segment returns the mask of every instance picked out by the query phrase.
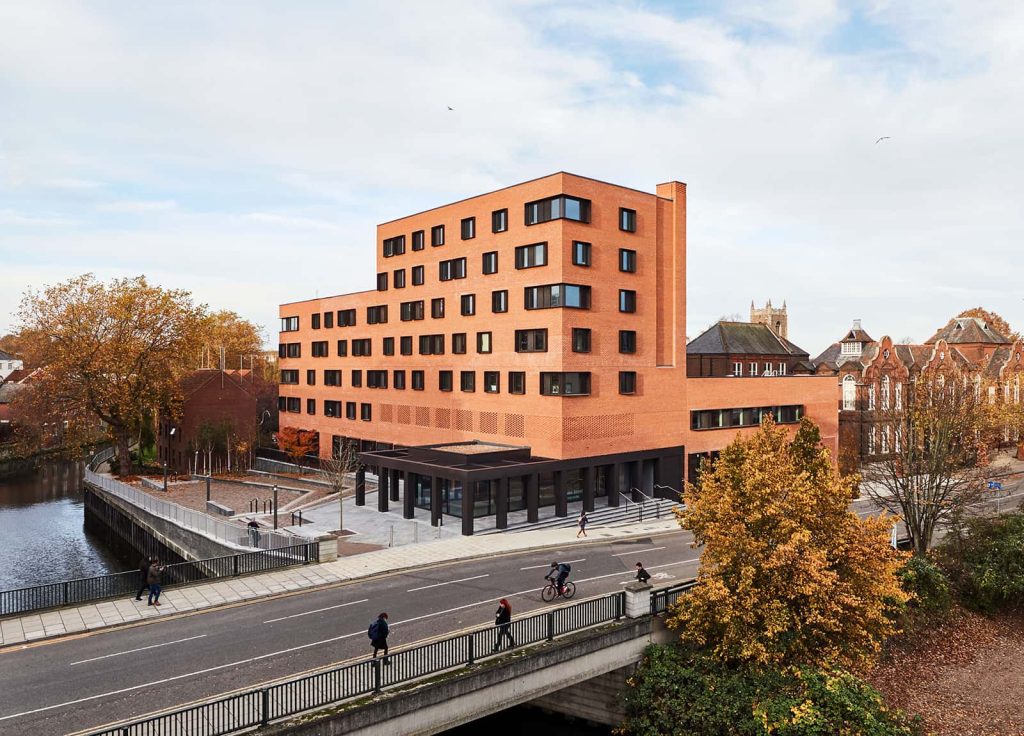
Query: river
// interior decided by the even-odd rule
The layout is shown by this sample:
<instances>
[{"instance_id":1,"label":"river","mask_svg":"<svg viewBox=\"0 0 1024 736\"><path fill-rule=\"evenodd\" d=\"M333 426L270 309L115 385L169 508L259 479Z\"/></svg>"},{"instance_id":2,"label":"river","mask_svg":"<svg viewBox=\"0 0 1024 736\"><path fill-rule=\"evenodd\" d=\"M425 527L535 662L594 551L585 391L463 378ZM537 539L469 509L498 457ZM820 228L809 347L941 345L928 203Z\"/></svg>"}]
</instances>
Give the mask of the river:
<instances>
[{"instance_id":1,"label":"river","mask_svg":"<svg viewBox=\"0 0 1024 736\"><path fill-rule=\"evenodd\" d=\"M82 480L85 464L75 461L54 461L42 465L37 472L0 478L0 590L4 590L134 569L135 565L132 560L122 560L96 535L85 530Z\"/></svg>"}]
</instances>

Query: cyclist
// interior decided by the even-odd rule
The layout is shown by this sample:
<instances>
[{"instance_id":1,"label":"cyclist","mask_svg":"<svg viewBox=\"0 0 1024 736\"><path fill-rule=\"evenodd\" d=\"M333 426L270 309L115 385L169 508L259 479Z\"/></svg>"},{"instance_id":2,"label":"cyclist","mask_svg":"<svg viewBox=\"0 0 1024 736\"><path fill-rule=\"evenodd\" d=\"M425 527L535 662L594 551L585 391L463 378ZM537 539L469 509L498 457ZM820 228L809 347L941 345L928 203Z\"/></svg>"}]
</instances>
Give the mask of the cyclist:
<instances>
[{"instance_id":1,"label":"cyclist","mask_svg":"<svg viewBox=\"0 0 1024 736\"><path fill-rule=\"evenodd\" d=\"M564 585L571 571L571 566L567 563L558 563L557 561L551 563L551 569L544 579L554 582L559 595L564 594Z\"/></svg>"}]
</instances>

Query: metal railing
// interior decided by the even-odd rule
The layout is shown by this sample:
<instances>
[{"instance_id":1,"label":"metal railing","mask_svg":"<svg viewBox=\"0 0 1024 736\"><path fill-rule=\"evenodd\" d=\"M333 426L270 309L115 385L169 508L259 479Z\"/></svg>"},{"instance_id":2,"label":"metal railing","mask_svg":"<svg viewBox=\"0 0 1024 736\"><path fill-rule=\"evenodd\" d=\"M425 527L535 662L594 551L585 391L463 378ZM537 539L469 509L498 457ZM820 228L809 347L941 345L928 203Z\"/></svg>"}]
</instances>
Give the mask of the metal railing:
<instances>
[{"instance_id":1,"label":"metal railing","mask_svg":"<svg viewBox=\"0 0 1024 736\"><path fill-rule=\"evenodd\" d=\"M192 736L227 736L307 711L378 692L386 688L473 664L483 658L494 656L499 638L499 626L489 626L391 653L387 658L367 659L188 707L96 731L91 736L152 736L171 733ZM619 592L513 620L509 630L517 648L552 640L561 636L622 618L625 614L625 593Z\"/></svg>"},{"instance_id":2,"label":"metal railing","mask_svg":"<svg viewBox=\"0 0 1024 736\"><path fill-rule=\"evenodd\" d=\"M689 591L697 585L696 580L689 580L670 587L652 591L651 596L651 615L657 615L666 613L671 606L674 605L680 596Z\"/></svg>"},{"instance_id":3,"label":"metal railing","mask_svg":"<svg viewBox=\"0 0 1024 736\"><path fill-rule=\"evenodd\" d=\"M145 510L155 515L223 542L238 546L253 546L246 526L238 523L218 519L210 515L184 507L175 503L158 499L132 486L105 475L98 474L88 466L85 472L85 481L137 507ZM294 536L264 530L260 530L258 547L262 549L279 549L293 546L296 540Z\"/></svg>"},{"instance_id":4,"label":"metal railing","mask_svg":"<svg viewBox=\"0 0 1024 736\"><path fill-rule=\"evenodd\" d=\"M142 585L139 570L59 582L0 592L0 617L115 597L121 597L136 593ZM162 575L164 585L183 585L271 570L283 567L319 561L319 542L308 542L285 548L258 551L167 565Z\"/></svg>"}]
</instances>

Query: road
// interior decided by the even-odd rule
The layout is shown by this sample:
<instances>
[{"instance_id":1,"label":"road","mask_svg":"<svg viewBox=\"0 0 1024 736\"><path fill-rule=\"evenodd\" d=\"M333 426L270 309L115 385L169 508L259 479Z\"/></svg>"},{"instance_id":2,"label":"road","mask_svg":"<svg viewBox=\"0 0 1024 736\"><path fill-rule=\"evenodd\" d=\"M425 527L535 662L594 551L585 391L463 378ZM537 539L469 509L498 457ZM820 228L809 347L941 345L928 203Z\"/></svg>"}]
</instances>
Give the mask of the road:
<instances>
[{"instance_id":1,"label":"road","mask_svg":"<svg viewBox=\"0 0 1024 736\"><path fill-rule=\"evenodd\" d=\"M443 565L174 618L0 651L0 734L68 734L176 706L369 654L366 627L379 611L388 611L392 629L390 644L397 647L492 621L499 597L509 598L516 616L552 606L541 602L539 592L552 559L570 562L580 598L617 591L633 577L635 561L642 561L658 583L694 577L699 553L689 547L690 534L680 531L639 539L594 543L570 539L561 550L525 553Z\"/></svg>"}]
</instances>

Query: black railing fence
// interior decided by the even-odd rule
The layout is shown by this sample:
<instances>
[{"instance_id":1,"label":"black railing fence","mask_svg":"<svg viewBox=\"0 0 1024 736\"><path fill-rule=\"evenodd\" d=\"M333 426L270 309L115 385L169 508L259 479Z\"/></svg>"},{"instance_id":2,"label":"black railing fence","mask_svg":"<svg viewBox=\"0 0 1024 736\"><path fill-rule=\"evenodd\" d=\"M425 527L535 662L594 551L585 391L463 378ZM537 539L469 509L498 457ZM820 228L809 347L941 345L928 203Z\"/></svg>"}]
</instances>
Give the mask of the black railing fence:
<instances>
[{"instance_id":1,"label":"black railing fence","mask_svg":"<svg viewBox=\"0 0 1024 736\"><path fill-rule=\"evenodd\" d=\"M171 734L178 736L226 736L304 712L374 693L386 688L473 664L480 659L495 656L495 645L499 639L499 627L490 626L404 649L392 651L386 661L381 657L356 662L219 699L94 732L91 736L151 736ZM615 593L513 620L509 626L516 648L552 640L558 637L622 618L625 614L625 593ZM509 646L505 639L502 652Z\"/></svg>"},{"instance_id":2,"label":"black railing fence","mask_svg":"<svg viewBox=\"0 0 1024 736\"><path fill-rule=\"evenodd\" d=\"M697 583L696 580L689 580L671 587L652 591L651 596L651 614L656 615L664 613L677 601L680 596L695 587Z\"/></svg>"},{"instance_id":3,"label":"black railing fence","mask_svg":"<svg viewBox=\"0 0 1024 736\"><path fill-rule=\"evenodd\" d=\"M0 616L16 615L39 610L129 595L137 592L141 585L140 573L137 570L4 591L0 591ZM319 543L311 542L288 547L270 550L262 550L222 557L178 563L167 565L162 575L163 585L183 585L271 570L283 567L319 561Z\"/></svg>"}]
</instances>

